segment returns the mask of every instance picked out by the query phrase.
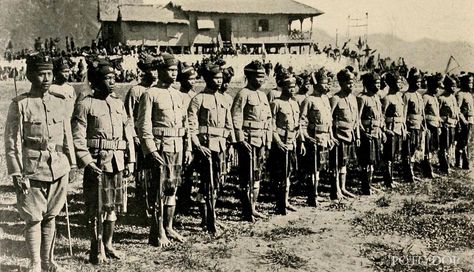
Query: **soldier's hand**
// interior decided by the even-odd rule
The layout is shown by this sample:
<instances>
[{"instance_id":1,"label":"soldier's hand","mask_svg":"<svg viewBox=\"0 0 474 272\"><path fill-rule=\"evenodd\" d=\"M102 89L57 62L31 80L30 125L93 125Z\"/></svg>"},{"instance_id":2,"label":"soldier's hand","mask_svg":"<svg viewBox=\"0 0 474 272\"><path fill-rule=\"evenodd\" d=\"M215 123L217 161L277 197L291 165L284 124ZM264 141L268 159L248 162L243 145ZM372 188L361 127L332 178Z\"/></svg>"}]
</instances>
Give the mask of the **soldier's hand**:
<instances>
[{"instance_id":1,"label":"soldier's hand","mask_svg":"<svg viewBox=\"0 0 474 272\"><path fill-rule=\"evenodd\" d=\"M386 134L391 136L395 135L394 134L392 130L386 130Z\"/></svg>"},{"instance_id":2,"label":"soldier's hand","mask_svg":"<svg viewBox=\"0 0 474 272\"><path fill-rule=\"evenodd\" d=\"M28 191L30 187L30 182L28 178L20 176L13 176L13 178L14 184L17 189L24 194L28 194Z\"/></svg>"},{"instance_id":3,"label":"soldier's hand","mask_svg":"<svg viewBox=\"0 0 474 272\"><path fill-rule=\"evenodd\" d=\"M134 170L134 163L128 163L126 166L126 168L124 170L123 176L126 178L130 177L133 174Z\"/></svg>"},{"instance_id":4,"label":"soldier's hand","mask_svg":"<svg viewBox=\"0 0 474 272\"><path fill-rule=\"evenodd\" d=\"M134 137L133 140L134 140L134 144L137 146L141 145L140 144L140 141L138 137Z\"/></svg>"},{"instance_id":5,"label":"soldier's hand","mask_svg":"<svg viewBox=\"0 0 474 272\"><path fill-rule=\"evenodd\" d=\"M356 139L356 147L360 147L361 142L360 139Z\"/></svg>"},{"instance_id":6,"label":"soldier's hand","mask_svg":"<svg viewBox=\"0 0 474 272\"><path fill-rule=\"evenodd\" d=\"M300 154L303 156L307 155L306 154L306 149L304 143L301 143L300 146Z\"/></svg>"},{"instance_id":7,"label":"soldier's hand","mask_svg":"<svg viewBox=\"0 0 474 272\"><path fill-rule=\"evenodd\" d=\"M160 154L156 151L154 152L152 152L151 155L153 159L161 165L163 165L165 163L164 160Z\"/></svg>"},{"instance_id":8,"label":"soldier's hand","mask_svg":"<svg viewBox=\"0 0 474 272\"><path fill-rule=\"evenodd\" d=\"M93 162L90 163L86 166L89 167L92 171L98 175L102 174L102 170Z\"/></svg>"},{"instance_id":9,"label":"soldier's hand","mask_svg":"<svg viewBox=\"0 0 474 272\"><path fill-rule=\"evenodd\" d=\"M281 150L286 152L288 150L286 146L283 142L279 141L276 141L276 143L279 149L281 149Z\"/></svg>"},{"instance_id":10,"label":"soldier's hand","mask_svg":"<svg viewBox=\"0 0 474 272\"><path fill-rule=\"evenodd\" d=\"M185 165L189 165L192 161L193 159L192 152L188 150L186 151L185 152Z\"/></svg>"},{"instance_id":11,"label":"soldier's hand","mask_svg":"<svg viewBox=\"0 0 474 272\"><path fill-rule=\"evenodd\" d=\"M211 155L211 150L208 148L201 145L200 144L197 148L205 157L210 158L212 154Z\"/></svg>"},{"instance_id":12,"label":"soldier's hand","mask_svg":"<svg viewBox=\"0 0 474 272\"><path fill-rule=\"evenodd\" d=\"M312 137L306 137L305 139L309 140L312 144L317 145L318 143L316 139Z\"/></svg>"},{"instance_id":13,"label":"soldier's hand","mask_svg":"<svg viewBox=\"0 0 474 272\"><path fill-rule=\"evenodd\" d=\"M385 133L382 133L382 141L384 144L387 140L387 137Z\"/></svg>"}]
</instances>

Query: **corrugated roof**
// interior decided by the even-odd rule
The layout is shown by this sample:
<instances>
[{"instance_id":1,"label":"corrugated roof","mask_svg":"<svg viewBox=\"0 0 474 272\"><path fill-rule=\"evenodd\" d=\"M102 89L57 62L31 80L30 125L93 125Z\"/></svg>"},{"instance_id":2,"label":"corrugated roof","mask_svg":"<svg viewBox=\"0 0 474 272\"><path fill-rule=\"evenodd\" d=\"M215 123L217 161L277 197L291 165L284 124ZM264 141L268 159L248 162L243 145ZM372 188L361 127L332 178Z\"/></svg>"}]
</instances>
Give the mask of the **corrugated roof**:
<instances>
[{"instance_id":1,"label":"corrugated roof","mask_svg":"<svg viewBox=\"0 0 474 272\"><path fill-rule=\"evenodd\" d=\"M101 21L117 21L119 9L118 7L121 5L130 4L143 4L143 0L99 0L98 5L98 20Z\"/></svg>"},{"instance_id":2,"label":"corrugated roof","mask_svg":"<svg viewBox=\"0 0 474 272\"><path fill-rule=\"evenodd\" d=\"M166 7L161 6L149 5L121 5L119 8L119 13L122 21L146 22L165 23L169 23L190 24L185 15L178 11L174 11Z\"/></svg>"},{"instance_id":3,"label":"corrugated roof","mask_svg":"<svg viewBox=\"0 0 474 272\"><path fill-rule=\"evenodd\" d=\"M227 13L237 13L260 14L279 14L298 15L317 16L322 14L325 12L293 0L171 0L171 3L175 6L180 7L183 11L192 12Z\"/></svg>"}]
</instances>

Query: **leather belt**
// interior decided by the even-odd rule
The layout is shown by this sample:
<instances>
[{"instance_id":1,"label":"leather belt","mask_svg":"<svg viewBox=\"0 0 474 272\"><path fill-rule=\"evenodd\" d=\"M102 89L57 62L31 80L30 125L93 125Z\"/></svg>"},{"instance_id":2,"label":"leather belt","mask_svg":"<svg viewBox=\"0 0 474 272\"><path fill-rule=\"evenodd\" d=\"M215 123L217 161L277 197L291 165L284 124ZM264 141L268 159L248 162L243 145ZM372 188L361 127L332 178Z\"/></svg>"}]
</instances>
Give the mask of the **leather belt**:
<instances>
[{"instance_id":1,"label":"leather belt","mask_svg":"<svg viewBox=\"0 0 474 272\"><path fill-rule=\"evenodd\" d=\"M89 148L93 148L103 150L125 150L127 147L127 142L123 140L119 140L101 139L88 139L87 141L87 145Z\"/></svg>"},{"instance_id":2,"label":"leather belt","mask_svg":"<svg viewBox=\"0 0 474 272\"><path fill-rule=\"evenodd\" d=\"M386 117L385 120L385 122L390 123L404 123L405 121L403 117Z\"/></svg>"},{"instance_id":3,"label":"leather belt","mask_svg":"<svg viewBox=\"0 0 474 272\"><path fill-rule=\"evenodd\" d=\"M227 138L229 134L230 133L228 129L224 128L217 127L203 126L199 126L199 134L204 134L212 136Z\"/></svg>"},{"instance_id":4,"label":"leather belt","mask_svg":"<svg viewBox=\"0 0 474 272\"><path fill-rule=\"evenodd\" d=\"M53 144L47 145L49 144L45 141L41 142L30 140L25 140L24 143L25 148L26 148L39 151L47 151L49 146L53 147L54 146L54 151L59 152L64 152L63 145L52 145Z\"/></svg>"},{"instance_id":5,"label":"leather belt","mask_svg":"<svg viewBox=\"0 0 474 272\"><path fill-rule=\"evenodd\" d=\"M269 127L268 123L264 122L252 121L247 120L243 122L243 128L250 129L268 129Z\"/></svg>"},{"instance_id":6,"label":"leather belt","mask_svg":"<svg viewBox=\"0 0 474 272\"><path fill-rule=\"evenodd\" d=\"M153 127L152 130L153 135L157 137L183 137L186 133L186 128L175 128L157 127Z\"/></svg>"}]
</instances>

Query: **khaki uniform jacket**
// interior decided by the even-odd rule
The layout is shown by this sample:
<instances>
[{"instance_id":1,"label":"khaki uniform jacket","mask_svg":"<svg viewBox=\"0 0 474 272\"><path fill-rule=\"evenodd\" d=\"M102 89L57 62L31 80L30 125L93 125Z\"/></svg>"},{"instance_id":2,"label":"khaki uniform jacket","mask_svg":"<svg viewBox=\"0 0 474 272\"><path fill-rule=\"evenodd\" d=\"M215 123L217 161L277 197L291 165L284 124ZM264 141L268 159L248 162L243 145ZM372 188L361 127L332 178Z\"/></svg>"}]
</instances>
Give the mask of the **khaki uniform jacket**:
<instances>
[{"instance_id":1,"label":"khaki uniform jacket","mask_svg":"<svg viewBox=\"0 0 474 272\"><path fill-rule=\"evenodd\" d=\"M474 99L473 95L469 92L461 91L459 91L456 95L458 105L460 109L460 118L464 118L464 121L469 124L474 124Z\"/></svg>"},{"instance_id":2,"label":"khaki uniform jacket","mask_svg":"<svg viewBox=\"0 0 474 272\"><path fill-rule=\"evenodd\" d=\"M193 90L192 89L187 92L188 93L182 92L181 93L183 97L183 101L184 107L186 109L188 109L189 106L193 97L195 97L197 93Z\"/></svg>"},{"instance_id":3,"label":"khaki uniform jacket","mask_svg":"<svg viewBox=\"0 0 474 272\"><path fill-rule=\"evenodd\" d=\"M235 137L233 131L232 119L230 106L224 95L218 92L214 93L210 90L204 89L191 100L188 110L189 134L193 137L197 136L201 145L208 147L211 150L217 152L224 152L226 149L226 144L228 138L231 142L235 142Z\"/></svg>"},{"instance_id":4,"label":"khaki uniform jacket","mask_svg":"<svg viewBox=\"0 0 474 272\"><path fill-rule=\"evenodd\" d=\"M7 117L4 137L7 167L9 175L22 175L33 180L52 182L62 177L70 171L70 167L76 165L76 160L74 152L70 121L67 111L67 107L65 97L61 95L47 92L42 96L31 91L13 99L10 105Z\"/></svg>"},{"instance_id":5,"label":"khaki uniform jacket","mask_svg":"<svg viewBox=\"0 0 474 272\"><path fill-rule=\"evenodd\" d=\"M438 99L439 103L440 111L441 124L446 127L456 127L459 117L460 112L455 95L453 94L441 94Z\"/></svg>"},{"instance_id":6,"label":"khaki uniform jacket","mask_svg":"<svg viewBox=\"0 0 474 272\"><path fill-rule=\"evenodd\" d=\"M358 102L360 118L361 125L364 129L365 133L370 135L376 138L381 138L382 136L384 124L384 115L382 111L382 104L380 98L377 94L371 95L365 93L358 96Z\"/></svg>"},{"instance_id":7,"label":"khaki uniform jacket","mask_svg":"<svg viewBox=\"0 0 474 272\"><path fill-rule=\"evenodd\" d=\"M72 117L76 100L76 94L73 86L72 86L67 83L66 83L62 85L57 85L55 84L51 85L50 92L50 93L54 93L59 94L65 97L66 102L67 106L67 111L70 117Z\"/></svg>"},{"instance_id":8,"label":"khaki uniform jacket","mask_svg":"<svg viewBox=\"0 0 474 272\"><path fill-rule=\"evenodd\" d=\"M346 95L338 91L330 100L334 131L334 137L338 139L349 143L354 141L359 138L359 115L357 101L356 97L352 94Z\"/></svg>"},{"instance_id":9,"label":"khaki uniform jacket","mask_svg":"<svg viewBox=\"0 0 474 272\"><path fill-rule=\"evenodd\" d=\"M405 105L404 104L402 94L398 92L394 94L388 94L384 97L382 101L383 107L383 111L385 115L385 124L386 130L393 131L394 135L404 136L406 132L406 118L404 114Z\"/></svg>"},{"instance_id":10,"label":"khaki uniform jacket","mask_svg":"<svg viewBox=\"0 0 474 272\"><path fill-rule=\"evenodd\" d=\"M302 103L301 107L300 120L300 124L303 134L311 137L315 138L320 146L327 147L330 139L330 132L332 125L332 120L331 107L328 95L319 95L313 94L306 98Z\"/></svg>"},{"instance_id":11,"label":"khaki uniform jacket","mask_svg":"<svg viewBox=\"0 0 474 272\"><path fill-rule=\"evenodd\" d=\"M404 93L403 98L405 109L406 123L407 129L421 129L424 122L425 117L424 108L424 104L422 95L416 91L408 91Z\"/></svg>"},{"instance_id":12,"label":"khaki uniform jacket","mask_svg":"<svg viewBox=\"0 0 474 272\"><path fill-rule=\"evenodd\" d=\"M93 162L100 156L100 164L98 167L109 173L113 173L124 170L126 163L135 163L135 153L133 139L133 128L126 113L123 102L113 93L104 98L98 98L95 94L87 96L76 105L72 123L74 142L77 158L80 166L84 167ZM114 149L110 148L110 143L115 143L123 147ZM109 143L107 147L99 142Z\"/></svg>"},{"instance_id":13,"label":"khaki uniform jacket","mask_svg":"<svg viewBox=\"0 0 474 272\"><path fill-rule=\"evenodd\" d=\"M272 118L270 106L266 96L263 92L258 90L255 91L245 88L238 92L234 100L231 111L232 111L232 118L234 126L235 136L237 142L247 141L251 145L258 147L265 145L270 146L272 138L271 127Z\"/></svg>"},{"instance_id":14,"label":"khaki uniform jacket","mask_svg":"<svg viewBox=\"0 0 474 272\"><path fill-rule=\"evenodd\" d=\"M186 110L182 97L182 93L172 87L164 88L159 84L149 89L142 96L140 101L138 121L138 135L142 144L142 148L145 155L149 154L156 151L171 152L183 152L183 143L185 143L185 149L191 151L190 136L186 133L187 123L187 117ZM171 136L160 136L157 132L166 134Z\"/></svg>"},{"instance_id":15,"label":"khaki uniform jacket","mask_svg":"<svg viewBox=\"0 0 474 272\"><path fill-rule=\"evenodd\" d=\"M285 144L285 145L289 150L293 150L296 146L296 141L297 137L300 137L300 128L299 124L300 110L298 103L295 99L283 97L278 98L271 103L271 107L273 119L272 118L273 138L275 141L279 141Z\"/></svg>"},{"instance_id":16,"label":"khaki uniform jacket","mask_svg":"<svg viewBox=\"0 0 474 272\"><path fill-rule=\"evenodd\" d=\"M426 123L434 127L440 127L440 111L439 102L436 96L427 93L423 95L425 116L426 122Z\"/></svg>"},{"instance_id":17,"label":"khaki uniform jacket","mask_svg":"<svg viewBox=\"0 0 474 272\"><path fill-rule=\"evenodd\" d=\"M133 136L135 137L137 136L136 129L137 131L136 123L137 125L138 116L138 112L140 99L142 95L148 88L141 85L136 85L132 87L131 88L126 95L125 100L125 109L127 114L129 118L133 123L133 129L134 127Z\"/></svg>"}]
</instances>

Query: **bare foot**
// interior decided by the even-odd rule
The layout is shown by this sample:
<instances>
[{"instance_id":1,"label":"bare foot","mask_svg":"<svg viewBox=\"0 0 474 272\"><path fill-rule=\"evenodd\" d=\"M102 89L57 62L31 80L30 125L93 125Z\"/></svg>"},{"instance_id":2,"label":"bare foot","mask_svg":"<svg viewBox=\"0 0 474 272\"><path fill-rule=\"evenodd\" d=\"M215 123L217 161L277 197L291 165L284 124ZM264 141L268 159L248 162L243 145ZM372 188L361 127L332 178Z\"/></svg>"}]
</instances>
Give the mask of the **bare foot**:
<instances>
[{"instance_id":1,"label":"bare foot","mask_svg":"<svg viewBox=\"0 0 474 272\"><path fill-rule=\"evenodd\" d=\"M349 198L355 198L355 195L351 193L346 189L343 189L341 190L343 195Z\"/></svg>"},{"instance_id":2,"label":"bare foot","mask_svg":"<svg viewBox=\"0 0 474 272\"><path fill-rule=\"evenodd\" d=\"M171 244L171 242L166 235L163 235L158 238L158 247L161 248L165 248L170 246Z\"/></svg>"},{"instance_id":3,"label":"bare foot","mask_svg":"<svg viewBox=\"0 0 474 272\"><path fill-rule=\"evenodd\" d=\"M172 228L166 228L165 230L168 237L172 239L174 239L181 243L186 241L186 238L181 235Z\"/></svg>"},{"instance_id":4,"label":"bare foot","mask_svg":"<svg viewBox=\"0 0 474 272\"><path fill-rule=\"evenodd\" d=\"M263 214L255 210L253 213L253 216L257 218L266 219L267 217Z\"/></svg>"},{"instance_id":5,"label":"bare foot","mask_svg":"<svg viewBox=\"0 0 474 272\"><path fill-rule=\"evenodd\" d=\"M336 200L342 200L346 199L346 196L340 191L338 191L336 195Z\"/></svg>"},{"instance_id":6,"label":"bare foot","mask_svg":"<svg viewBox=\"0 0 474 272\"><path fill-rule=\"evenodd\" d=\"M297 211L296 207L295 207L292 205L288 203L286 206L286 209L290 211L296 212Z\"/></svg>"},{"instance_id":7,"label":"bare foot","mask_svg":"<svg viewBox=\"0 0 474 272\"><path fill-rule=\"evenodd\" d=\"M225 224L221 222L216 220L216 225L220 227L221 229L225 230L229 229L228 228Z\"/></svg>"}]
</instances>

